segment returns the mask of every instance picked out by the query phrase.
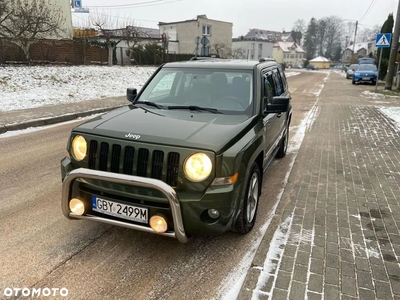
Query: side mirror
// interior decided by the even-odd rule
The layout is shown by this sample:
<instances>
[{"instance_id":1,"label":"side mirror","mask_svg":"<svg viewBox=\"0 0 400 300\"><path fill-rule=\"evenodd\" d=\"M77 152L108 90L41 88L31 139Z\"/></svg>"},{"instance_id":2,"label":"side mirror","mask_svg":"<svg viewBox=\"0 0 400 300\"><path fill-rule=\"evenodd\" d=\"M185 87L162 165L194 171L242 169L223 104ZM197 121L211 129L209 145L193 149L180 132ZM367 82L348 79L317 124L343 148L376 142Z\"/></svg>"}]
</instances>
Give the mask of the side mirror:
<instances>
[{"instance_id":1,"label":"side mirror","mask_svg":"<svg viewBox=\"0 0 400 300\"><path fill-rule=\"evenodd\" d=\"M137 95L137 89L135 88L127 88L127 100L130 100L128 101L133 102L135 99Z\"/></svg>"},{"instance_id":2,"label":"side mirror","mask_svg":"<svg viewBox=\"0 0 400 300\"><path fill-rule=\"evenodd\" d=\"M287 97L277 96L275 97L274 97L271 104L267 104L265 109L264 112L265 113L281 113L286 112L289 110L290 102L291 97Z\"/></svg>"}]
</instances>

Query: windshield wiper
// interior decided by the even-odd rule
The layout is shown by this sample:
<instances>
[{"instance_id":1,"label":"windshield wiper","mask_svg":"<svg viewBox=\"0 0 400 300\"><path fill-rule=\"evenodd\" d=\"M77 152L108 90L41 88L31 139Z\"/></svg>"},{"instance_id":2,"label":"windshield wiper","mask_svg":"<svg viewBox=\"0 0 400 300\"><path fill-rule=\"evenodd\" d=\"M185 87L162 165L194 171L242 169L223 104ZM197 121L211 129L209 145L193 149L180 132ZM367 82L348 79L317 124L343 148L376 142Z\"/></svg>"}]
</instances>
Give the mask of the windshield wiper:
<instances>
[{"instance_id":1,"label":"windshield wiper","mask_svg":"<svg viewBox=\"0 0 400 300\"><path fill-rule=\"evenodd\" d=\"M213 108L203 107L191 105L187 106L169 106L166 108L171 109L185 109L197 111L206 111L217 114L222 114L222 112L218 111L219 110Z\"/></svg>"},{"instance_id":2,"label":"windshield wiper","mask_svg":"<svg viewBox=\"0 0 400 300\"><path fill-rule=\"evenodd\" d=\"M144 104L155 107L159 109L165 108L163 106L156 103L149 101L146 100L142 101L137 101L132 104Z\"/></svg>"}]
</instances>

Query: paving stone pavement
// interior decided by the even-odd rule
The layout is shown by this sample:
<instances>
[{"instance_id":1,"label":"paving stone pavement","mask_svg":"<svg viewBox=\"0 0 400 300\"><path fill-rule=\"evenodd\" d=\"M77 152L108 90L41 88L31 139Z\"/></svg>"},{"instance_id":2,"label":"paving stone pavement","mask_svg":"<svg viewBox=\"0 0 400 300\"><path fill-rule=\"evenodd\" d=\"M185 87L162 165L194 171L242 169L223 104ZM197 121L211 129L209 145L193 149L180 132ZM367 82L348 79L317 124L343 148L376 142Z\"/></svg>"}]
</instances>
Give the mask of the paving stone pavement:
<instances>
[{"instance_id":1,"label":"paving stone pavement","mask_svg":"<svg viewBox=\"0 0 400 300\"><path fill-rule=\"evenodd\" d=\"M280 224L270 242L268 254L259 250L256 256L264 255L262 261L267 257L272 267L268 270L263 266L253 265L238 298L240 299L400 299L400 146L400 129L379 110L380 106L400 106L399 98L369 99L362 96L362 90L374 90L369 86L353 86L351 82L332 72L329 77L314 109L317 117L307 131L299 151L282 198L277 210L280 214ZM265 284L257 283L257 278L264 270L268 279Z\"/></svg>"}]
</instances>

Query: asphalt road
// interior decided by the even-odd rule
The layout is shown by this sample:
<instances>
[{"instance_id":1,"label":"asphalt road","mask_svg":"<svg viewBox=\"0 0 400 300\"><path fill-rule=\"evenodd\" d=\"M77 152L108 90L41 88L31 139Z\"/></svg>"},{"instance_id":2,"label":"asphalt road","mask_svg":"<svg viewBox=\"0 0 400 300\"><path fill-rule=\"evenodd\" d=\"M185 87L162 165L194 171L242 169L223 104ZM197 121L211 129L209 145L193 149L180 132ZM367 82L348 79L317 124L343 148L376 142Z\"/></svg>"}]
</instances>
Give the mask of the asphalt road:
<instances>
[{"instance_id":1,"label":"asphalt road","mask_svg":"<svg viewBox=\"0 0 400 300\"><path fill-rule=\"evenodd\" d=\"M290 170L293 154L288 154L284 159L274 162L265 174L256 225L253 231L245 236L229 232L220 236L194 238L187 244L180 244L177 240L93 222L68 220L62 215L60 206L61 182L59 162L66 153L65 147L71 128L80 122L75 122L17 136L0 138L0 299L4 298L5 288L68 288L68 299L222 299L237 285L238 276L250 267L251 257L260 241L263 227L271 217L271 211L279 197L285 176ZM327 73L319 72L304 72L288 79L293 99L292 103L294 111L291 129L291 143L301 121L314 105Z\"/></svg>"}]
</instances>

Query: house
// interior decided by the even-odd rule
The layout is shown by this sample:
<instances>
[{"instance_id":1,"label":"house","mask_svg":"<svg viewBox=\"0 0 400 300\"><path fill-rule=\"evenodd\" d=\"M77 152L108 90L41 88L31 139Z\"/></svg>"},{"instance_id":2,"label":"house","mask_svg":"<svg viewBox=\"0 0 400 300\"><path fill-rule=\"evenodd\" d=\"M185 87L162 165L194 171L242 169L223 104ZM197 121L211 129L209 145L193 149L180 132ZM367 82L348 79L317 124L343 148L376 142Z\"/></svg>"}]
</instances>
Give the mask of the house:
<instances>
[{"instance_id":1,"label":"house","mask_svg":"<svg viewBox=\"0 0 400 300\"><path fill-rule=\"evenodd\" d=\"M136 45L145 45L151 43L159 43L161 39L158 28L150 28L134 26L128 26L128 27L120 32L121 33L116 32L117 35L125 35L125 38L119 42L116 48L116 55L118 64L126 65L131 63L130 48Z\"/></svg>"},{"instance_id":2,"label":"house","mask_svg":"<svg viewBox=\"0 0 400 300\"><path fill-rule=\"evenodd\" d=\"M297 43L293 42L287 42L279 41L281 42L276 42L273 46L273 57L276 61L280 63L284 63L287 65L302 65L304 61L305 52Z\"/></svg>"},{"instance_id":3,"label":"house","mask_svg":"<svg viewBox=\"0 0 400 300\"><path fill-rule=\"evenodd\" d=\"M202 56L207 56L211 54L216 54L222 57L226 57L229 55L232 48L232 31L233 23L210 19L205 15L199 15L194 19L175 22L159 22L159 34L163 37L163 41L168 53L185 54L190 54Z\"/></svg>"},{"instance_id":4,"label":"house","mask_svg":"<svg viewBox=\"0 0 400 300\"><path fill-rule=\"evenodd\" d=\"M263 57L266 58L273 58L273 47L274 43L282 39L282 33L280 32L260 29L250 29L246 35L235 38L232 39L232 56L237 59L241 59L258 60Z\"/></svg>"},{"instance_id":5,"label":"house","mask_svg":"<svg viewBox=\"0 0 400 300\"><path fill-rule=\"evenodd\" d=\"M357 58L367 56L371 53L376 54L375 40L373 41L368 42L356 43L354 44L349 46L343 51L342 58L343 63L348 64L353 63L351 62L356 62ZM352 54L355 53L355 55Z\"/></svg>"},{"instance_id":6,"label":"house","mask_svg":"<svg viewBox=\"0 0 400 300\"><path fill-rule=\"evenodd\" d=\"M322 56L319 56L309 61L310 64L315 66L319 68L320 69L328 69L330 68L331 60L328 59Z\"/></svg>"}]
</instances>

